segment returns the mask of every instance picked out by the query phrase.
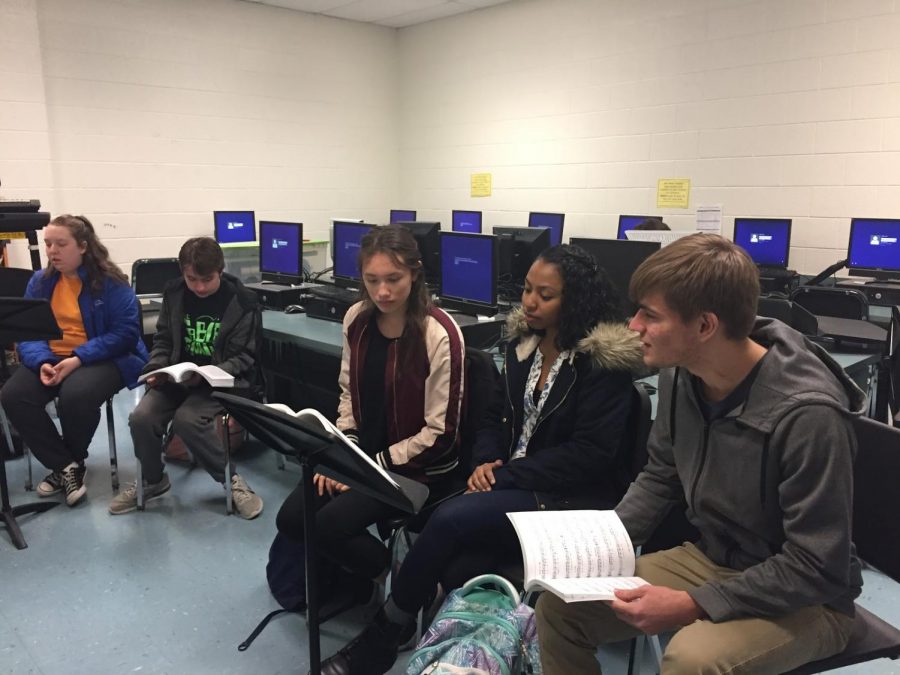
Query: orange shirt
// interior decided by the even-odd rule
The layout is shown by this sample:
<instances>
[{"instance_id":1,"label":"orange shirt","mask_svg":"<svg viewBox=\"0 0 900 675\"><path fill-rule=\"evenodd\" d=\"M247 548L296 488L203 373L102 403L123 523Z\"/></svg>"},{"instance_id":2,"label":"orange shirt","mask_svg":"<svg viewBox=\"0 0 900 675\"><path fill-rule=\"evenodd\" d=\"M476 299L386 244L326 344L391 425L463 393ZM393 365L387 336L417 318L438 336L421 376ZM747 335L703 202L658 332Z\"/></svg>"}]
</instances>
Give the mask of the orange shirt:
<instances>
[{"instance_id":1,"label":"orange shirt","mask_svg":"<svg viewBox=\"0 0 900 675\"><path fill-rule=\"evenodd\" d=\"M78 302L78 297L82 289L82 281L78 276L70 278L61 275L54 289L51 300L51 307L55 318L63 334L61 339L48 341L51 351L58 356L65 357L71 356L74 349L88 340Z\"/></svg>"}]
</instances>

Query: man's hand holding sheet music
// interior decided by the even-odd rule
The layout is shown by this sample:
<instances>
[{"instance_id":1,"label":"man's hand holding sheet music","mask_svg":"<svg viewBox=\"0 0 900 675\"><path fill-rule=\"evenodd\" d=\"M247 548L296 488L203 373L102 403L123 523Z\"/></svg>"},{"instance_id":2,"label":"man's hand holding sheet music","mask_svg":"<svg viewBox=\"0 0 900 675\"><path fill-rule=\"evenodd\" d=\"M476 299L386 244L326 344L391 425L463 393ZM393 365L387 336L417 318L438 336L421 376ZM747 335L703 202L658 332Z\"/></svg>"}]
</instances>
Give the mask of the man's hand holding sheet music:
<instances>
[{"instance_id":1,"label":"man's hand holding sheet music","mask_svg":"<svg viewBox=\"0 0 900 675\"><path fill-rule=\"evenodd\" d=\"M616 599L609 603L618 618L648 634L655 634L678 629L704 617L704 613L687 592L648 584L637 588L614 591Z\"/></svg>"}]
</instances>

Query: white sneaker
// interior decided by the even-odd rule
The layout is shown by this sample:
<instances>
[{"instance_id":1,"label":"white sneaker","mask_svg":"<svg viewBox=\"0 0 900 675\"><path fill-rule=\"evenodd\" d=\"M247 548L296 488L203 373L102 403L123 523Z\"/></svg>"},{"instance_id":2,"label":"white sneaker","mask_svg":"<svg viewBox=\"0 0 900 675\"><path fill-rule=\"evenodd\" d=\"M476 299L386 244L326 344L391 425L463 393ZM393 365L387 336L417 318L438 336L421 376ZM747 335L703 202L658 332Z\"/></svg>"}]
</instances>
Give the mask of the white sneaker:
<instances>
[{"instance_id":1,"label":"white sneaker","mask_svg":"<svg viewBox=\"0 0 900 675\"><path fill-rule=\"evenodd\" d=\"M48 497L58 493L63 489L62 475L62 471L54 471L49 474L37 485L36 491L39 497Z\"/></svg>"}]
</instances>

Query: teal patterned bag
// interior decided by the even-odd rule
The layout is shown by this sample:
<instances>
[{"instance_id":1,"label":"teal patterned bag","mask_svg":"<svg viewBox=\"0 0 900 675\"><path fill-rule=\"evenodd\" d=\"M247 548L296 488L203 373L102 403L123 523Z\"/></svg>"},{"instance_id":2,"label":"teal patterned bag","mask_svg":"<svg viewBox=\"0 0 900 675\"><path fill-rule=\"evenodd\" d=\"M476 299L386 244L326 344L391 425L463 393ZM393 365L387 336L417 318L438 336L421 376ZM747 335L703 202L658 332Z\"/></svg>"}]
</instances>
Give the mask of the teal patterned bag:
<instances>
[{"instance_id":1,"label":"teal patterned bag","mask_svg":"<svg viewBox=\"0 0 900 675\"><path fill-rule=\"evenodd\" d=\"M475 577L447 597L428 630L417 645L406 670L407 675L513 675L541 673L534 610L520 602L517 589L503 577L488 574Z\"/></svg>"}]
</instances>

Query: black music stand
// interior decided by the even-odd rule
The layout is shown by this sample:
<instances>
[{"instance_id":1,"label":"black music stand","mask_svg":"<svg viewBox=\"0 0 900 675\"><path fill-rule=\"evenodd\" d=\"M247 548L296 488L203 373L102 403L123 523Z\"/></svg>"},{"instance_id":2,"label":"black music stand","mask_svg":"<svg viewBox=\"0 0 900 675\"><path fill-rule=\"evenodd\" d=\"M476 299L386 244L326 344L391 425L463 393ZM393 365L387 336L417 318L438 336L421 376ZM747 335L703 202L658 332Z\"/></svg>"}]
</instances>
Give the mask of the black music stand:
<instances>
[{"instance_id":1,"label":"black music stand","mask_svg":"<svg viewBox=\"0 0 900 675\"><path fill-rule=\"evenodd\" d=\"M315 546L315 512L313 476L316 472L323 474L377 500L411 514L418 513L428 496L428 487L418 482L392 473L388 474L400 487L392 486L373 464L339 439L293 416L248 399L215 391L212 396L250 433L280 453L296 457L301 465L303 483L307 614L309 642L310 675L320 675L319 606L317 587L317 570Z\"/></svg>"},{"instance_id":2,"label":"black music stand","mask_svg":"<svg viewBox=\"0 0 900 675\"><path fill-rule=\"evenodd\" d=\"M62 334L53 315L50 305L47 300L6 297L0 297L0 345L29 340L47 340L60 338ZM57 501L32 503L11 507L9 499L5 462L0 461L0 500L2 500L2 517L11 538L17 549L25 549L27 545L15 519L16 516L31 513L41 513L59 505ZM3 412L3 425L7 443L12 449L12 441L9 431L8 421Z\"/></svg>"}]
</instances>

